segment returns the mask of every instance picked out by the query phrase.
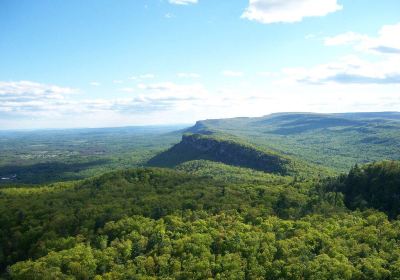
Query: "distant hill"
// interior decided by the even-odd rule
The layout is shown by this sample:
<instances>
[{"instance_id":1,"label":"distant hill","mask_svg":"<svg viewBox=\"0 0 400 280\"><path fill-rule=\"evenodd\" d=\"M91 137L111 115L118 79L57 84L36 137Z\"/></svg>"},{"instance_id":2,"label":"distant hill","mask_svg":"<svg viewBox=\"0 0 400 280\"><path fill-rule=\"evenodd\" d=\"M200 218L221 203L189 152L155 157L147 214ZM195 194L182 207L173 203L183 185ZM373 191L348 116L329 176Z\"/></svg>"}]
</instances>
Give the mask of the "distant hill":
<instances>
[{"instance_id":1,"label":"distant hill","mask_svg":"<svg viewBox=\"0 0 400 280\"><path fill-rule=\"evenodd\" d=\"M183 163L198 160L205 160L222 163L227 165L251 169L259 171L281 175L303 175L330 174L329 170L283 154L263 147L259 147L234 137L227 135L188 134L182 135L182 141L169 149L155 156L147 162L148 166L173 168L183 164Z\"/></svg>"},{"instance_id":2,"label":"distant hill","mask_svg":"<svg viewBox=\"0 0 400 280\"><path fill-rule=\"evenodd\" d=\"M256 170L282 174L286 174L288 170L289 159L280 156L270 151L261 150L245 143L224 138L198 134L191 134L182 136L182 141L166 151L152 158L148 163L150 166L169 167L174 167L187 161L203 159L227 164L237 166L250 168Z\"/></svg>"},{"instance_id":3,"label":"distant hill","mask_svg":"<svg viewBox=\"0 0 400 280\"><path fill-rule=\"evenodd\" d=\"M211 119L197 122L194 126L186 130L186 132L208 135L232 135L259 147L264 148L300 158L306 161L332 168L341 172L347 170L356 163L365 163L388 159L400 159L400 112L373 112L371 113L351 113L329 114L303 113L280 113L254 118Z\"/></svg>"},{"instance_id":4,"label":"distant hill","mask_svg":"<svg viewBox=\"0 0 400 280\"><path fill-rule=\"evenodd\" d=\"M356 113L338 113L333 115L340 116L351 119L351 118L356 119L374 119L393 120L400 120L400 112L360 112Z\"/></svg>"}]
</instances>

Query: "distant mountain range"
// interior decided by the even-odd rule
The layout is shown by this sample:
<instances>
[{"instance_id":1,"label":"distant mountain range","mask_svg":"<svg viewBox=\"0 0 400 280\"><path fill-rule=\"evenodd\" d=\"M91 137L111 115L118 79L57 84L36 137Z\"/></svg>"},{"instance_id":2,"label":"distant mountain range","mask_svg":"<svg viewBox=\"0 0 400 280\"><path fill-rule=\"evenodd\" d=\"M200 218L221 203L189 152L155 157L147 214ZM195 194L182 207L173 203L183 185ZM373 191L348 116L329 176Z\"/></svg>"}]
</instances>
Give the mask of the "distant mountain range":
<instances>
[{"instance_id":1,"label":"distant mountain range","mask_svg":"<svg viewBox=\"0 0 400 280\"><path fill-rule=\"evenodd\" d=\"M194 126L183 131L183 133L200 135L204 137L184 137L181 143L149 161L149 165L166 166L173 166L186 160L205 159L226 163L231 160L232 165L251 166L251 164L239 164L237 160L228 155L230 149L223 151L223 156L215 150L215 145L211 145L207 152L199 148L205 140L205 136L213 138L208 144L215 143L216 139L235 139L236 143L253 147L255 149L268 150L267 154L273 153L280 156L293 157L305 162L321 165L336 171L343 171L347 170L356 163L364 163L387 159L400 159L400 112L375 112L373 113L347 113L327 114L305 113L278 113L260 117L250 118L213 119L196 122ZM270 167L256 168L261 171ZM190 146L188 139L192 139Z\"/></svg>"}]
</instances>

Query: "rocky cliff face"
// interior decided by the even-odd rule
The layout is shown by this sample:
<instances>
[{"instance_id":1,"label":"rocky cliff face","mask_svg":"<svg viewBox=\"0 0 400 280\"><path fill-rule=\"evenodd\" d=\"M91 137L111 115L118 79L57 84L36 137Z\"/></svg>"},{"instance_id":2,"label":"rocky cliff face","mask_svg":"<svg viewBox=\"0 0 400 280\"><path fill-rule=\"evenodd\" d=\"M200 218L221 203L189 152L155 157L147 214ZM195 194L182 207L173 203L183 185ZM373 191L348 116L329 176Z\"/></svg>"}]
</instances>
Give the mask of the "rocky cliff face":
<instances>
[{"instance_id":1,"label":"rocky cliff face","mask_svg":"<svg viewBox=\"0 0 400 280\"><path fill-rule=\"evenodd\" d=\"M209 136L197 134L184 135L181 142L174 146L170 149L158 155L149 161L149 165L156 166L172 167L189 160L193 160L204 159L223 163L231 165L250 168L266 172L285 174L287 173L286 165L288 164L288 159L282 158L277 155L268 153L257 149L252 146L230 140L219 139Z\"/></svg>"}]
</instances>

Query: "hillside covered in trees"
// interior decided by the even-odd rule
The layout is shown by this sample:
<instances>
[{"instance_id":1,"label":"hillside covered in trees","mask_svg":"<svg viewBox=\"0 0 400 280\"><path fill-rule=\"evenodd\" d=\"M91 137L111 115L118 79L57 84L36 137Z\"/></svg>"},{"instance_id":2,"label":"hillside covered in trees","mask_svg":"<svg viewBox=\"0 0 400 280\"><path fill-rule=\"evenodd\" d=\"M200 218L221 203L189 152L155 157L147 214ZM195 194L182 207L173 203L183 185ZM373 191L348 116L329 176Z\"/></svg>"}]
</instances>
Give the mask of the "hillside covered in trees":
<instances>
[{"instance_id":1,"label":"hillside covered in trees","mask_svg":"<svg viewBox=\"0 0 400 280\"><path fill-rule=\"evenodd\" d=\"M345 184L340 189L332 188L333 183L330 179L312 182L296 182L289 178L265 174L265 179L260 173L258 182L248 181L246 177L228 182L217 175L206 176L207 172L195 176L203 168L197 164L197 170L192 174L164 169L135 169L110 173L85 181L27 188L3 188L0 192L1 206L1 264L6 277L18 279L182 279L398 279L400 271L400 223L395 219L389 220L387 214L391 215L390 207L385 213L373 210L374 205L363 205L362 209L353 212L345 206L354 199ZM400 162L386 162L366 166L362 168L372 182L379 180L382 185L399 179ZM354 168L349 174L340 178L339 182L350 181L361 186L364 177L354 177ZM369 187L364 185L358 192L368 194Z\"/></svg>"},{"instance_id":2,"label":"hillside covered in trees","mask_svg":"<svg viewBox=\"0 0 400 280\"><path fill-rule=\"evenodd\" d=\"M351 113L329 114L303 113L278 113L256 118L243 118L221 119L198 121L195 126L189 128L186 132L208 134L224 134L233 135L260 147L271 149L298 157L310 162L329 167L344 173L356 163L360 164L389 159L396 160L400 159L400 112L379 112L377 113Z\"/></svg>"},{"instance_id":3,"label":"hillside covered in trees","mask_svg":"<svg viewBox=\"0 0 400 280\"><path fill-rule=\"evenodd\" d=\"M41 172L38 180L25 176L23 183L4 181L0 188L0 278L7 279L400 279L400 166L395 149L400 130L391 129L398 125L397 114L381 114L308 115L284 114L255 119L212 120L199 122L193 127L177 131L141 131L136 134L129 129L113 133L107 132L103 145L121 143L108 151L108 157L118 150L118 156L113 157L112 165L93 165L86 175L79 170L76 181L69 177L61 177L67 180L46 179ZM363 134L362 129L373 131L376 138L388 137L388 142L372 141L350 148ZM361 164L367 158L374 158L384 147L391 156L381 154L386 160ZM328 159L327 149L334 144L339 153L320 165L315 159ZM123 154L124 147L130 147L130 156L137 155L132 163ZM97 131L95 136L90 133L84 137L91 137L100 145L102 133ZM366 154L351 155L349 151L361 151L367 147ZM339 172L351 161L352 165L346 172ZM79 134L72 133L75 143L79 141ZM285 128L275 139L278 127ZM130 144L129 135L136 135ZM40 161L50 167L52 162ZM118 165L119 156L124 165ZM316 138L310 143L313 132ZM258 127L252 126L257 121Z\"/></svg>"},{"instance_id":4,"label":"hillside covered in trees","mask_svg":"<svg viewBox=\"0 0 400 280\"><path fill-rule=\"evenodd\" d=\"M149 160L148 164L164 167L174 167L182 163L192 160L197 160L201 159L224 163L235 166L246 167L256 170L272 173L278 173L283 175L289 172L290 159L284 157L270 151L264 151L245 143L220 137L215 137L199 134L187 134L182 136L182 141L168 150L160 154Z\"/></svg>"}]
</instances>

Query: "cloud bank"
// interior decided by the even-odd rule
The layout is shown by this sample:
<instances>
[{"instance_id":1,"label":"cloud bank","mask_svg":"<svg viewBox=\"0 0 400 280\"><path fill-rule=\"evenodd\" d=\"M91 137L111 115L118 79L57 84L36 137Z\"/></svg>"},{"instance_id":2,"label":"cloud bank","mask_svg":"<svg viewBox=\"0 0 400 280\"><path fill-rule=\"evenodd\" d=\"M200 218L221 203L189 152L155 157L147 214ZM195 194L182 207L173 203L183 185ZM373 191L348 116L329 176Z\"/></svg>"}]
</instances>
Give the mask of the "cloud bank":
<instances>
[{"instance_id":1,"label":"cloud bank","mask_svg":"<svg viewBox=\"0 0 400 280\"><path fill-rule=\"evenodd\" d=\"M141 84L138 86L139 90L145 91L145 94L136 94L130 97L122 98L98 99L88 99L76 98L79 92L78 90L70 88L38 83L29 81L19 81L15 82L0 82L0 116L25 117L46 117L63 116L101 112L126 113L134 114L138 113L170 110L178 108L188 101L192 101L206 97L207 93L205 89L200 84L186 85L179 85L172 83L148 84ZM119 90L131 93L130 88L124 88Z\"/></svg>"},{"instance_id":2,"label":"cloud bank","mask_svg":"<svg viewBox=\"0 0 400 280\"><path fill-rule=\"evenodd\" d=\"M400 23L392 25L386 25L381 28L376 37L354 32L347 32L331 37L324 38L324 46L335 46L348 45L353 46L356 54L345 56L335 61L306 68L299 67L295 68L287 68L282 71L287 76L282 82L296 82L316 85L337 83L338 84L375 84L379 85L390 84L400 84ZM362 60L360 54L364 55Z\"/></svg>"},{"instance_id":3,"label":"cloud bank","mask_svg":"<svg viewBox=\"0 0 400 280\"><path fill-rule=\"evenodd\" d=\"M331 37L327 37L324 42L326 46L353 45L355 50L359 51L382 54L400 54L400 23L392 25L386 25L381 28L378 33L378 36L374 37L369 36L353 32L348 32Z\"/></svg>"},{"instance_id":4,"label":"cloud bank","mask_svg":"<svg viewBox=\"0 0 400 280\"><path fill-rule=\"evenodd\" d=\"M324 16L331 13L341 10L343 7L337 3L337 0L249 0L249 4L248 6L242 15L242 18L266 24L277 23L288 23L299 22L308 17Z\"/></svg>"},{"instance_id":5,"label":"cloud bank","mask_svg":"<svg viewBox=\"0 0 400 280\"><path fill-rule=\"evenodd\" d=\"M361 59L354 55L344 57L337 61L319 65L309 68L286 68L283 71L287 78L282 82L288 82L288 80L296 81L297 82L318 85L331 83L346 84L400 84L400 68L397 66L400 65L400 58L391 57L375 62L371 62Z\"/></svg>"}]
</instances>

